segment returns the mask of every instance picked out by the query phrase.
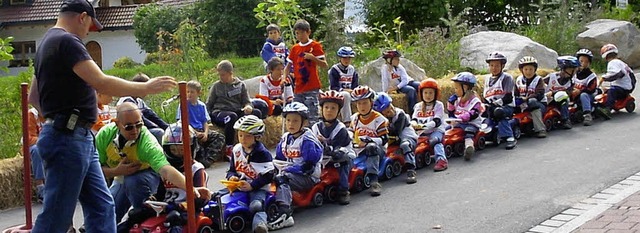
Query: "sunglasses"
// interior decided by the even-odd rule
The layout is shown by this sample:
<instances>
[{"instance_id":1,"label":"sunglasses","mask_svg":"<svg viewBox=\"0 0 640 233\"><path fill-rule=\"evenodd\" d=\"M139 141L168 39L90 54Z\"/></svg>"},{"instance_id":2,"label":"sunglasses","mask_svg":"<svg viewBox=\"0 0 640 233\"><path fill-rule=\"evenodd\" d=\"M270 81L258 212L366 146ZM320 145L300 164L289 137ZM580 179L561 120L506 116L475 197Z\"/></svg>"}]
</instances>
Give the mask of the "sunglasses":
<instances>
[{"instance_id":1,"label":"sunglasses","mask_svg":"<svg viewBox=\"0 0 640 233\"><path fill-rule=\"evenodd\" d=\"M134 129L135 126L136 129L140 129L144 124L143 122L137 122L139 123L129 124L125 125L124 128L125 131L130 131Z\"/></svg>"}]
</instances>

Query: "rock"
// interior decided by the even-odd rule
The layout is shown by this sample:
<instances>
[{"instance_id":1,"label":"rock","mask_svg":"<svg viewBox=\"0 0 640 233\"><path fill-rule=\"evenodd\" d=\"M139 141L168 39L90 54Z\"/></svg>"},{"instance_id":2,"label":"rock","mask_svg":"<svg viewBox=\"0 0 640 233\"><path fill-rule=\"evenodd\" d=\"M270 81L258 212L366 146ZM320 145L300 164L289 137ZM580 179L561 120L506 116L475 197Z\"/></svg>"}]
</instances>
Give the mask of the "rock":
<instances>
[{"instance_id":1,"label":"rock","mask_svg":"<svg viewBox=\"0 0 640 233\"><path fill-rule=\"evenodd\" d=\"M382 91L381 74L381 67L385 62L383 58L379 58L375 60L368 63L358 70L359 78L359 85L367 85L372 88L376 91ZM427 76L424 70L411 61L405 58L401 58L400 63L407 71L408 75L418 82L422 80Z\"/></svg>"},{"instance_id":2,"label":"rock","mask_svg":"<svg viewBox=\"0 0 640 233\"><path fill-rule=\"evenodd\" d=\"M243 80L247 89L248 94L250 98L254 98L259 91L260 81L263 77L266 77L263 75L261 76L257 76L249 79Z\"/></svg>"},{"instance_id":3,"label":"rock","mask_svg":"<svg viewBox=\"0 0 640 233\"><path fill-rule=\"evenodd\" d=\"M619 57L631 67L634 68L640 67L640 42L640 33L637 27L630 22L607 19L598 19L586 25L587 30L579 34L576 39L580 47L590 49L596 57L600 57L599 50L605 44L615 44L619 50Z\"/></svg>"},{"instance_id":4,"label":"rock","mask_svg":"<svg viewBox=\"0 0 640 233\"><path fill-rule=\"evenodd\" d=\"M525 56L532 56L537 59L541 68L548 68L552 69L556 67L556 59L559 55L555 51L526 37L512 33L497 31L483 31L463 37L460 42L460 62L462 67L469 67L478 70L487 70L488 67L485 61L486 57L492 52L499 51L507 57L507 62L505 69L509 70L517 68L518 60Z\"/></svg>"}]
</instances>

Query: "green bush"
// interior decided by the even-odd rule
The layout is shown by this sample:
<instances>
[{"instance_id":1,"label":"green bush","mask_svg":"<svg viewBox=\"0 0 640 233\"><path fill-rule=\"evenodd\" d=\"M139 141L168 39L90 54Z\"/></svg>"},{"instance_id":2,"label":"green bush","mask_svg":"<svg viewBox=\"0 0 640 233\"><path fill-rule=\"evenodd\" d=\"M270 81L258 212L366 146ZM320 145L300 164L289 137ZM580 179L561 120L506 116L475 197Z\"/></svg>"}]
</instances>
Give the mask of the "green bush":
<instances>
[{"instance_id":1,"label":"green bush","mask_svg":"<svg viewBox=\"0 0 640 233\"><path fill-rule=\"evenodd\" d=\"M165 43L171 44L171 38L168 38L166 35L158 32L165 31L170 33L174 33L178 29L180 22L187 18L187 15L184 10L190 8L176 8L154 4L148 4L140 7L136 12L133 18L133 28L137 43L148 53L154 52L159 50L159 41L163 41Z\"/></svg>"},{"instance_id":2,"label":"green bush","mask_svg":"<svg viewBox=\"0 0 640 233\"><path fill-rule=\"evenodd\" d=\"M21 83L26 83L30 84L30 81L33 76L33 68L28 69L30 70L20 73L18 76L4 77L0 79L0 106L0 128L0 132L3 132L0 136L0 159L14 157L21 149L22 126L21 109Z\"/></svg>"},{"instance_id":3,"label":"green bush","mask_svg":"<svg viewBox=\"0 0 640 233\"><path fill-rule=\"evenodd\" d=\"M123 69L132 68L141 64L135 62L132 58L128 57L121 57L114 62L113 66L114 68Z\"/></svg>"}]
</instances>

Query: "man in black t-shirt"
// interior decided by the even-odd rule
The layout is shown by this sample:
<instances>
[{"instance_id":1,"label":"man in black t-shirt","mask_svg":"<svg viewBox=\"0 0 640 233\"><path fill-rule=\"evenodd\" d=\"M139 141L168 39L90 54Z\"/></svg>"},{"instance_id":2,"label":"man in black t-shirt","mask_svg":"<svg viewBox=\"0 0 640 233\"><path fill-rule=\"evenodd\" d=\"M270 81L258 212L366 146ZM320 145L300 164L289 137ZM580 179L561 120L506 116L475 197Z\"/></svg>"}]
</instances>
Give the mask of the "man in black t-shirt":
<instances>
[{"instance_id":1,"label":"man in black t-shirt","mask_svg":"<svg viewBox=\"0 0 640 233\"><path fill-rule=\"evenodd\" d=\"M37 218L32 233L57 233L66 232L72 221L77 201L81 203L85 217L85 225L87 232L100 232L111 233L116 232L114 202L107 187L98 159L91 132L91 127L96 120L96 100L95 91L115 96L122 96L142 93L153 94L170 90L177 85L173 77L160 77L152 79L145 83L133 83L116 77L105 75L91 58L81 40L87 37L88 33L103 28L96 18L94 7L86 0L64 0L55 26L47 31L37 49L35 61L35 77L32 84L29 100L42 114L46 118L37 145L45 166L44 202L42 212Z\"/></svg>"}]
</instances>

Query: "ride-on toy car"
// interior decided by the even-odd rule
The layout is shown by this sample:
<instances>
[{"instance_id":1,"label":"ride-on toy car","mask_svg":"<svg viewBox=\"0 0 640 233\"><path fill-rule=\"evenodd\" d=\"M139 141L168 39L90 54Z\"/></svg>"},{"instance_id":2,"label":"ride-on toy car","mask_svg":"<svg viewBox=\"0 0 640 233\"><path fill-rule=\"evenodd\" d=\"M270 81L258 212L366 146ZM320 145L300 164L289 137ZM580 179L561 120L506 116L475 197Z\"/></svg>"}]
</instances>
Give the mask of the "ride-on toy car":
<instances>
[{"instance_id":1,"label":"ride-on toy car","mask_svg":"<svg viewBox=\"0 0 640 233\"><path fill-rule=\"evenodd\" d=\"M454 156L462 156L464 153L465 133L463 128L452 127L446 131L443 141L443 145L445 148L445 153L448 159ZM485 149L487 136L491 136L493 131L497 131L497 129L490 127L486 124L482 124L482 125L474 137L474 146L477 150L481 150ZM459 119L445 119L446 122L459 122ZM497 135L497 133L494 134Z\"/></svg>"}]
</instances>

